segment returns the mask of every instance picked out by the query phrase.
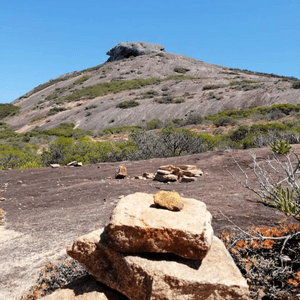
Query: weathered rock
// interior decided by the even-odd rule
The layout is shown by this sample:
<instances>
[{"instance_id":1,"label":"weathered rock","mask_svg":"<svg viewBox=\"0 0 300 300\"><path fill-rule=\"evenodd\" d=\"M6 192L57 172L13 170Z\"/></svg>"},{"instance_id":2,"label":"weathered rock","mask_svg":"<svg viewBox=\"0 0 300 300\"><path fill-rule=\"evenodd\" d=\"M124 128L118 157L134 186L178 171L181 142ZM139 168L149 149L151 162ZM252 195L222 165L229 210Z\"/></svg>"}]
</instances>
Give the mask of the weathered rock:
<instances>
[{"instance_id":1,"label":"weathered rock","mask_svg":"<svg viewBox=\"0 0 300 300\"><path fill-rule=\"evenodd\" d=\"M203 175L203 173L200 169L196 169L194 170L181 170L180 172L180 176L181 176L194 177L192 176L198 177Z\"/></svg>"},{"instance_id":2,"label":"weathered rock","mask_svg":"<svg viewBox=\"0 0 300 300\"><path fill-rule=\"evenodd\" d=\"M167 175L172 174L172 171L165 170L161 169L159 169L158 168L157 173L164 175Z\"/></svg>"},{"instance_id":3,"label":"weathered rock","mask_svg":"<svg viewBox=\"0 0 300 300\"><path fill-rule=\"evenodd\" d=\"M176 192L162 191L158 191L154 196L154 204L156 204L169 210L174 211L178 211L183 209L183 203L181 199L181 196Z\"/></svg>"},{"instance_id":4,"label":"weathered rock","mask_svg":"<svg viewBox=\"0 0 300 300\"><path fill-rule=\"evenodd\" d=\"M125 165L120 165L116 171L115 174L115 178L118 179L122 179L126 177L127 175L127 169Z\"/></svg>"},{"instance_id":5,"label":"weathered rock","mask_svg":"<svg viewBox=\"0 0 300 300\"><path fill-rule=\"evenodd\" d=\"M181 177L181 181L179 181L183 183L188 182L192 182L196 181L196 177L189 177L184 175Z\"/></svg>"},{"instance_id":6,"label":"weathered rock","mask_svg":"<svg viewBox=\"0 0 300 300\"><path fill-rule=\"evenodd\" d=\"M146 54L157 53L165 50L163 45L146 43L147 42L124 42L118 44L107 52L106 54L110 56L108 60L106 61L110 62L133 56L133 57Z\"/></svg>"},{"instance_id":7,"label":"weathered rock","mask_svg":"<svg viewBox=\"0 0 300 300\"><path fill-rule=\"evenodd\" d=\"M50 167L55 168L59 168L60 166L60 164L50 164Z\"/></svg>"},{"instance_id":8,"label":"weathered rock","mask_svg":"<svg viewBox=\"0 0 300 300\"><path fill-rule=\"evenodd\" d=\"M182 198L184 206L180 213L159 208L153 204L153 195L142 193L136 193L127 196L120 200L113 212L109 223L107 227L107 240L110 246L116 250L122 252L140 253L145 252L156 252L173 253L185 258L196 259L202 259L207 253L211 246L213 231L211 224L211 214L208 212L204 203L194 199Z\"/></svg>"},{"instance_id":9,"label":"weathered rock","mask_svg":"<svg viewBox=\"0 0 300 300\"><path fill-rule=\"evenodd\" d=\"M165 175L158 173L156 173L154 179L155 180L163 182L174 181L176 181L178 178L178 176L173 174L169 174Z\"/></svg>"},{"instance_id":10,"label":"weathered rock","mask_svg":"<svg viewBox=\"0 0 300 300\"><path fill-rule=\"evenodd\" d=\"M170 165L163 165L165 166L160 166L159 169L160 170L173 171L175 167L176 166Z\"/></svg>"},{"instance_id":11,"label":"weathered rock","mask_svg":"<svg viewBox=\"0 0 300 300\"><path fill-rule=\"evenodd\" d=\"M176 167L180 168L182 170L196 170L199 168L195 165L180 165Z\"/></svg>"},{"instance_id":12,"label":"weathered rock","mask_svg":"<svg viewBox=\"0 0 300 300\"><path fill-rule=\"evenodd\" d=\"M144 172L142 176L147 179L154 179L155 175L152 173L150 173Z\"/></svg>"},{"instance_id":13,"label":"weathered rock","mask_svg":"<svg viewBox=\"0 0 300 300\"><path fill-rule=\"evenodd\" d=\"M185 299L204 300L248 300L249 292L247 284L224 245L218 238L214 237L211 249L208 254L202 261L182 259L170 254L159 254L140 256L126 254L122 254L109 247L105 240L105 236L102 228L89 234L78 238L73 245L67 246L67 254L80 262L96 279L117 290L132 300L180 300Z\"/></svg>"}]
</instances>

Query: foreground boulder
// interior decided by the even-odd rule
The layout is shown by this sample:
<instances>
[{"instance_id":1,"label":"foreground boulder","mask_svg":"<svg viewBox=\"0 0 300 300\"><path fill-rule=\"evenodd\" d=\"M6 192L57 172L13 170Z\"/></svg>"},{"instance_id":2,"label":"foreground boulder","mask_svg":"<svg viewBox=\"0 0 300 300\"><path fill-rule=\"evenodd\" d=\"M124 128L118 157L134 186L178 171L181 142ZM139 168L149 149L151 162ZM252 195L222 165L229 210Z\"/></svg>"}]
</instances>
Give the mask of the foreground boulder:
<instances>
[{"instance_id":1,"label":"foreground boulder","mask_svg":"<svg viewBox=\"0 0 300 300\"><path fill-rule=\"evenodd\" d=\"M108 60L106 61L110 62L133 56L134 57L136 56L148 54L162 52L160 51L165 51L164 45L145 43L147 42L124 42L118 44L107 52L106 54L110 56Z\"/></svg>"},{"instance_id":2,"label":"foreground boulder","mask_svg":"<svg viewBox=\"0 0 300 300\"><path fill-rule=\"evenodd\" d=\"M171 254L149 254L141 255L123 254L116 251L110 247L105 239L104 229L102 228L87 235L80 237L71 245L67 247L67 253L72 257L84 265L88 272L92 274L96 279L117 290L132 300L180 300L185 299L204 300L244 300L248 299L249 292L246 281L242 276L222 242L218 238L214 237L210 251L202 261L191 260L175 257Z\"/></svg>"},{"instance_id":3,"label":"foreground boulder","mask_svg":"<svg viewBox=\"0 0 300 300\"><path fill-rule=\"evenodd\" d=\"M183 208L181 211L172 211L156 207L153 202L153 195L142 193L136 193L122 198L117 205L113 212L109 223L106 229L108 244L117 251L135 253L150 252L173 253L184 258L195 259L202 259L207 253L211 246L213 235L213 230L211 224L212 215L208 212L204 203L194 199L182 198Z\"/></svg>"}]
</instances>

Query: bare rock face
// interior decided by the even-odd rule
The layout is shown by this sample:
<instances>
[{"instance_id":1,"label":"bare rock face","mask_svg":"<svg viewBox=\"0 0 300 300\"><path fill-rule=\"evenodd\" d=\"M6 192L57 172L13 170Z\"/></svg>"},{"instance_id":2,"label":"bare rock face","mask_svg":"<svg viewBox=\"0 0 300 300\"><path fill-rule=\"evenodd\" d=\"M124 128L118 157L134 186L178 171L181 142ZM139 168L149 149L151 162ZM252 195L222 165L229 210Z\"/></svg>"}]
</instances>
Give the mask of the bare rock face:
<instances>
[{"instance_id":1,"label":"bare rock face","mask_svg":"<svg viewBox=\"0 0 300 300\"><path fill-rule=\"evenodd\" d=\"M127 175L127 169L125 165L120 165L116 171L115 174L115 178L118 179L122 179L126 177Z\"/></svg>"},{"instance_id":2,"label":"bare rock face","mask_svg":"<svg viewBox=\"0 0 300 300\"><path fill-rule=\"evenodd\" d=\"M110 287L117 290L132 300L179 300L183 299L206 300L248 300L249 292L246 281L242 276L222 242L218 238L214 237L210 251L202 261L182 259L170 254L148 254L143 255L122 254L109 247L105 239L104 229L100 229L89 234L78 238L73 244L67 247L67 254L77 260L98 280Z\"/></svg>"},{"instance_id":3,"label":"bare rock face","mask_svg":"<svg viewBox=\"0 0 300 300\"><path fill-rule=\"evenodd\" d=\"M211 246L213 235L213 230L211 224L211 214L208 212L204 203L194 199L182 198L183 209L177 212L159 208L153 204L153 195L142 193L135 193L122 198L117 205L113 212L109 223L106 228L108 244L117 251L135 253L150 252L173 253L182 257L192 259L202 259L207 253Z\"/></svg>"},{"instance_id":4,"label":"bare rock face","mask_svg":"<svg viewBox=\"0 0 300 300\"><path fill-rule=\"evenodd\" d=\"M177 211L182 210L183 206L183 201L182 203L181 197L177 192L159 191L154 196L154 204L156 204L169 210L173 211Z\"/></svg>"},{"instance_id":5,"label":"bare rock face","mask_svg":"<svg viewBox=\"0 0 300 300\"><path fill-rule=\"evenodd\" d=\"M124 42L118 44L107 52L106 54L110 56L108 60L106 61L110 62L133 56L134 57L136 56L148 54L162 52L160 51L165 51L164 45L146 43L144 42Z\"/></svg>"}]
</instances>

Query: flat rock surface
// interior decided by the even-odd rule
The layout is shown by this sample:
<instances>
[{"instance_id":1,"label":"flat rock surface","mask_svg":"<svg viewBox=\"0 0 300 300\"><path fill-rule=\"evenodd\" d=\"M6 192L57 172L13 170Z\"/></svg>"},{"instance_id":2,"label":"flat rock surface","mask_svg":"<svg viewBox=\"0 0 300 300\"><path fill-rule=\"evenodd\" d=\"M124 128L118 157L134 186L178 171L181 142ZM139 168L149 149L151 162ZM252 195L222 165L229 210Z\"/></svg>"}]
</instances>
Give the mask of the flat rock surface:
<instances>
[{"instance_id":1,"label":"flat rock surface","mask_svg":"<svg viewBox=\"0 0 300 300\"><path fill-rule=\"evenodd\" d=\"M244 230L250 229L252 225L261 226L272 226L286 215L273 208L264 205L255 194L244 188L230 176L227 170L236 174L243 180L243 175L233 161L234 157L248 174L250 184L256 184L255 177L251 169L253 161L250 155L251 151L255 153L259 162L266 160L271 153L269 149L262 149L219 151L180 157L156 159L134 162L124 162L128 171L127 178L118 180L113 179L116 169L121 163L104 163L86 166L79 168L48 168L0 171L0 197L4 197L6 201L1 201L1 207L6 213L6 228L9 232L0 231L0 300L14 299L27 289L36 281L40 268L47 262L63 261L66 257L65 247L78 237L92 231L102 227L109 221L110 216L120 197L139 192L154 194L160 190L178 191L183 197L199 199L206 204L208 211L213 215L212 224L215 235L219 235L222 230L239 232L232 222ZM172 182L168 184L150 180L131 180L134 176L141 175L145 172L154 173L160 166L169 164L174 165L188 164L197 166L205 173L195 182L188 183ZM300 144L292 147L299 156ZM296 222L292 217L290 221Z\"/></svg>"},{"instance_id":2,"label":"flat rock surface","mask_svg":"<svg viewBox=\"0 0 300 300\"><path fill-rule=\"evenodd\" d=\"M211 247L213 232L211 225L211 214L207 211L206 206L203 202L188 198L182 198L183 208L181 211L171 211L167 209L159 208L153 203L153 194L139 193L135 193L120 200L113 212L111 219L107 227L107 240L109 245L117 251L130 253L150 252L169 253L173 253L185 258L196 259L203 259Z\"/></svg>"},{"instance_id":3,"label":"flat rock surface","mask_svg":"<svg viewBox=\"0 0 300 300\"><path fill-rule=\"evenodd\" d=\"M154 256L148 253L144 255L120 254L109 247L105 240L104 229L100 229L78 238L72 245L68 246L67 251L69 255L77 260L84 265L91 274L98 280L126 295L132 300L157 300L161 299L168 300L193 299L198 300L221 300L225 299L230 300L242 299L247 300L249 295L248 286L222 242L215 236L213 240L212 246L206 257L202 261L182 259L171 254L166 254L156 253Z\"/></svg>"}]
</instances>

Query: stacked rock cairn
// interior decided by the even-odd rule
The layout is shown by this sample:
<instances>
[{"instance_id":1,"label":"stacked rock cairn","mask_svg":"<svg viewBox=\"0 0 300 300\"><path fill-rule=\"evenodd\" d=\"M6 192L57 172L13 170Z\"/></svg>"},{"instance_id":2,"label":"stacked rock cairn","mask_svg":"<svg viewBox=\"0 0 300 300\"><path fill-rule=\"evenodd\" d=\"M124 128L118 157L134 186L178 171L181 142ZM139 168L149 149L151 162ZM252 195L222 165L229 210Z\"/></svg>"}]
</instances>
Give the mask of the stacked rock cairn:
<instances>
[{"instance_id":1,"label":"stacked rock cairn","mask_svg":"<svg viewBox=\"0 0 300 300\"><path fill-rule=\"evenodd\" d=\"M189 198L183 198L176 192L159 191L156 195L141 193L131 194L121 199L113 211L108 225L87 235L80 237L71 245L67 247L68 255L80 262L92 276L101 282L113 289L118 291L132 300L200 300L249 299L249 290L246 282L221 240L214 236L211 224L211 216L203 202Z\"/></svg>"}]
</instances>

